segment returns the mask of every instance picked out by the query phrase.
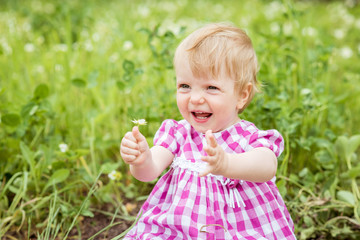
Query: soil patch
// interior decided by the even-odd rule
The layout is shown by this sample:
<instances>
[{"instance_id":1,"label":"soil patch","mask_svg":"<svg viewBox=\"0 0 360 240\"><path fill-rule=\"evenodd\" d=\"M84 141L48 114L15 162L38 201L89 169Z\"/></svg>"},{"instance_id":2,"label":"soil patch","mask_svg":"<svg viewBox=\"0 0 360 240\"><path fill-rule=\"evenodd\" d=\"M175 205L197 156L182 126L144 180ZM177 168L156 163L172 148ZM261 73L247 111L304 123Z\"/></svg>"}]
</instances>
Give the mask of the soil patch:
<instances>
[{"instance_id":1,"label":"soil patch","mask_svg":"<svg viewBox=\"0 0 360 240\"><path fill-rule=\"evenodd\" d=\"M69 235L69 239L80 239L79 237L84 240L91 237L95 240L104 240L111 239L119 235L130 228L135 220L126 220L121 218L117 218L113 219L113 216L105 213L115 213L114 207L110 206L105 206L99 211L94 212L94 217L85 217L80 221L79 226L81 234L78 233L78 228L73 228ZM135 205L125 205L130 215L135 218L141 207L144 201L138 203ZM92 237L96 234L98 234L94 237Z\"/></svg>"},{"instance_id":2,"label":"soil patch","mask_svg":"<svg viewBox=\"0 0 360 240\"><path fill-rule=\"evenodd\" d=\"M110 205L104 205L100 210L93 211L94 215L93 217L87 217L79 216L79 222L70 232L67 239L75 240L86 240L92 237L92 239L97 240L106 240L111 239L121 234L132 226L134 220L125 220L121 218L117 217L113 220L113 215L115 211L114 207ZM25 239L34 240L39 240L34 233L28 238L27 227L20 230L20 232L10 230L2 239L3 240ZM143 203L143 201L133 205L127 206L130 216L135 218L141 207ZM57 240L61 240L58 237ZM111 222L113 224L110 226Z\"/></svg>"},{"instance_id":3,"label":"soil patch","mask_svg":"<svg viewBox=\"0 0 360 240\"><path fill-rule=\"evenodd\" d=\"M100 240L111 239L117 236L127 230L133 223L133 221L129 221L120 219L114 219L112 228L110 225L112 220L112 216L110 216L100 213L95 213L93 217L86 217L79 223L81 234L81 239L88 239L98 233L99 234L92 239ZM69 239L79 239L80 235L77 228L74 228L70 233ZM101 233L98 231L102 231Z\"/></svg>"}]
</instances>

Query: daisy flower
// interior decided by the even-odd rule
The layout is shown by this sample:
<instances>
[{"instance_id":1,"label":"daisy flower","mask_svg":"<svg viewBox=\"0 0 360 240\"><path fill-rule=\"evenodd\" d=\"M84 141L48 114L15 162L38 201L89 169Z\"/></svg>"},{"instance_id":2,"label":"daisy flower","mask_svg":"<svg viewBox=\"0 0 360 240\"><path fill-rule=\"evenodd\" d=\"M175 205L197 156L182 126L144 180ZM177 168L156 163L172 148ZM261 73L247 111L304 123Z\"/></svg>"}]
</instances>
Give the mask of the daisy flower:
<instances>
[{"instance_id":1,"label":"daisy flower","mask_svg":"<svg viewBox=\"0 0 360 240\"><path fill-rule=\"evenodd\" d=\"M121 173L115 170L112 171L112 172L108 174L108 177L112 180L120 180L121 176Z\"/></svg>"},{"instance_id":2,"label":"daisy flower","mask_svg":"<svg viewBox=\"0 0 360 240\"><path fill-rule=\"evenodd\" d=\"M60 151L62 152L66 152L68 149L68 145L64 143L60 143L62 144L59 144Z\"/></svg>"},{"instance_id":3,"label":"daisy flower","mask_svg":"<svg viewBox=\"0 0 360 240\"><path fill-rule=\"evenodd\" d=\"M138 126L142 125L146 125L147 123L145 119L140 119L136 120L132 120L133 123Z\"/></svg>"}]
</instances>

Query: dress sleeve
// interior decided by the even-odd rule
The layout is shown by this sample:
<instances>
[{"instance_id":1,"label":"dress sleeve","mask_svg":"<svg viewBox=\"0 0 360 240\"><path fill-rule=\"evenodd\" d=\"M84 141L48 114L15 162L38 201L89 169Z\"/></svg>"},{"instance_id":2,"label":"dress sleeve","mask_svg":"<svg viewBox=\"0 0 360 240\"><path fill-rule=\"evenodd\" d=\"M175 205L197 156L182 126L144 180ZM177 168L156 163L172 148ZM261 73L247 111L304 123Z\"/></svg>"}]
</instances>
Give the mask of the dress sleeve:
<instances>
[{"instance_id":1,"label":"dress sleeve","mask_svg":"<svg viewBox=\"0 0 360 240\"><path fill-rule=\"evenodd\" d=\"M273 151L278 158L283 151L284 149L284 142L283 138L280 133L276 130L265 130L267 131L255 129L257 130L253 132L253 133L248 136L250 136L249 140L249 144L245 150L245 151L249 151L255 148L262 147L266 147ZM231 179L227 179L229 180L225 181L226 185L231 189L235 188L239 183L242 184L244 180Z\"/></svg>"},{"instance_id":2,"label":"dress sleeve","mask_svg":"<svg viewBox=\"0 0 360 240\"><path fill-rule=\"evenodd\" d=\"M280 133L276 130L272 129L273 130L269 130L263 131L265 130L259 130L252 134L249 140L249 150L260 147L266 147L273 151L278 158L283 151L284 149L284 142L283 138Z\"/></svg>"},{"instance_id":3,"label":"dress sleeve","mask_svg":"<svg viewBox=\"0 0 360 240\"><path fill-rule=\"evenodd\" d=\"M154 145L158 146L162 146L170 151L175 155L179 150L179 145L177 139L177 130L178 122L174 120L168 119L163 121L160 127L156 133L154 139Z\"/></svg>"}]
</instances>

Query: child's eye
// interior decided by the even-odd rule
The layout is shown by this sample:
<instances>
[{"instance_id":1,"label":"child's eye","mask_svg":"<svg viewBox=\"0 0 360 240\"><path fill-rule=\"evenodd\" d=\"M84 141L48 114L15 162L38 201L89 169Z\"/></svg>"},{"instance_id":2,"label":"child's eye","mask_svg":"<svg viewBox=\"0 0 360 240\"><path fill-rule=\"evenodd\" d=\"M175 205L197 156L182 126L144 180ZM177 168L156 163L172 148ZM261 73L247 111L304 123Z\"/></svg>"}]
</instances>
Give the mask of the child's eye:
<instances>
[{"instance_id":1,"label":"child's eye","mask_svg":"<svg viewBox=\"0 0 360 240\"><path fill-rule=\"evenodd\" d=\"M208 86L208 89L211 90L219 90L219 88L215 86Z\"/></svg>"},{"instance_id":2,"label":"child's eye","mask_svg":"<svg viewBox=\"0 0 360 240\"><path fill-rule=\"evenodd\" d=\"M186 84L181 84L180 83L179 88L188 89L190 88L190 86Z\"/></svg>"}]
</instances>

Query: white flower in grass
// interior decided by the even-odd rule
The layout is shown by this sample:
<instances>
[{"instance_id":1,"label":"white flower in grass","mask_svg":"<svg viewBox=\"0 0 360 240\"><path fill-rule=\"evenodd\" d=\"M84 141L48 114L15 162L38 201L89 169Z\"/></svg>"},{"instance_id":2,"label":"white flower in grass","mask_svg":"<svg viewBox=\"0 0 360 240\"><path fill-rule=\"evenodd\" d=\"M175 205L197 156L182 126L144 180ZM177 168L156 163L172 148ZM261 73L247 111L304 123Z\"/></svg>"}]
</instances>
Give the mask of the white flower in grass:
<instances>
[{"instance_id":1,"label":"white flower in grass","mask_svg":"<svg viewBox=\"0 0 360 240\"><path fill-rule=\"evenodd\" d=\"M63 143L59 144L59 147L61 152L65 152L69 149L67 144Z\"/></svg>"},{"instance_id":2,"label":"white flower in grass","mask_svg":"<svg viewBox=\"0 0 360 240\"><path fill-rule=\"evenodd\" d=\"M337 39L342 39L344 38L346 34L344 29L335 29L333 35L334 33L334 37Z\"/></svg>"},{"instance_id":3,"label":"white flower in grass","mask_svg":"<svg viewBox=\"0 0 360 240\"><path fill-rule=\"evenodd\" d=\"M147 123L145 119L139 119L137 120L132 120L132 122L136 125L140 126L141 125L146 125Z\"/></svg>"},{"instance_id":4,"label":"white flower in grass","mask_svg":"<svg viewBox=\"0 0 360 240\"><path fill-rule=\"evenodd\" d=\"M148 17L150 13L150 9L148 7L141 5L140 5L137 10L138 10L138 13L143 17Z\"/></svg>"},{"instance_id":5,"label":"white flower in grass","mask_svg":"<svg viewBox=\"0 0 360 240\"><path fill-rule=\"evenodd\" d=\"M35 69L36 72L42 74L46 71L45 70L44 66L40 65L37 65Z\"/></svg>"},{"instance_id":6,"label":"white flower in grass","mask_svg":"<svg viewBox=\"0 0 360 240\"><path fill-rule=\"evenodd\" d=\"M13 51L12 50L11 46L8 43L5 38L1 38L3 39L0 39L0 48L1 46L5 55L11 55Z\"/></svg>"},{"instance_id":7,"label":"white flower in grass","mask_svg":"<svg viewBox=\"0 0 360 240\"><path fill-rule=\"evenodd\" d=\"M270 25L270 30L272 34L279 34L279 33L281 29L280 30L280 25L278 23L274 22L273 21Z\"/></svg>"},{"instance_id":8,"label":"white flower in grass","mask_svg":"<svg viewBox=\"0 0 360 240\"><path fill-rule=\"evenodd\" d=\"M354 24L356 28L360 29L360 19L355 20L355 23Z\"/></svg>"},{"instance_id":9,"label":"white flower in grass","mask_svg":"<svg viewBox=\"0 0 360 240\"><path fill-rule=\"evenodd\" d=\"M58 72L63 70L63 66L60 64L55 64L54 68L55 66L55 71L57 71Z\"/></svg>"},{"instance_id":10,"label":"white flower in grass","mask_svg":"<svg viewBox=\"0 0 360 240\"><path fill-rule=\"evenodd\" d=\"M66 44L58 44L54 46L55 53L56 52L67 52L68 48Z\"/></svg>"},{"instance_id":11,"label":"white flower in grass","mask_svg":"<svg viewBox=\"0 0 360 240\"><path fill-rule=\"evenodd\" d=\"M284 35L289 36L292 34L293 30L293 24L291 22L287 22L283 24L283 29Z\"/></svg>"},{"instance_id":12,"label":"white flower in grass","mask_svg":"<svg viewBox=\"0 0 360 240\"><path fill-rule=\"evenodd\" d=\"M283 12L285 11L285 6L277 1L271 1L266 7L267 10L264 12L266 19L271 20L275 18L275 17L279 15Z\"/></svg>"},{"instance_id":13,"label":"white flower in grass","mask_svg":"<svg viewBox=\"0 0 360 240\"><path fill-rule=\"evenodd\" d=\"M38 45L42 45L44 43L45 39L43 36L40 36L36 38L36 42Z\"/></svg>"},{"instance_id":14,"label":"white flower in grass","mask_svg":"<svg viewBox=\"0 0 360 240\"><path fill-rule=\"evenodd\" d=\"M31 24L29 22L25 22L22 26L22 28L24 31L25 32L30 32L31 30Z\"/></svg>"},{"instance_id":15,"label":"white flower in grass","mask_svg":"<svg viewBox=\"0 0 360 240\"><path fill-rule=\"evenodd\" d=\"M34 52L35 48L34 44L30 43L26 43L24 46L24 50L27 52Z\"/></svg>"},{"instance_id":16,"label":"white flower in grass","mask_svg":"<svg viewBox=\"0 0 360 240\"><path fill-rule=\"evenodd\" d=\"M301 91L301 95L309 95L313 92L311 90L307 88L303 88Z\"/></svg>"},{"instance_id":17,"label":"white flower in grass","mask_svg":"<svg viewBox=\"0 0 360 240\"><path fill-rule=\"evenodd\" d=\"M348 59L352 57L353 56L353 52L351 48L347 46L343 47L340 50L340 56L345 59Z\"/></svg>"},{"instance_id":18,"label":"white flower in grass","mask_svg":"<svg viewBox=\"0 0 360 240\"><path fill-rule=\"evenodd\" d=\"M116 53L112 54L109 58L109 61L113 63L117 61L119 58L119 57L118 53Z\"/></svg>"},{"instance_id":19,"label":"white flower in grass","mask_svg":"<svg viewBox=\"0 0 360 240\"><path fill-rule=\"evenodd\" d=\"M94 48L92 42L90 40L86 40L84 44L84 47L86 51L91 52L95 49Z\"/></svg>"},{"instance_id":20,"label":"white flower in grass","mask_svg":"<svg viewBox=\"0 0 360 240\"><path fill-rule=\"evenodd\" d=\"M108 177L112 180L120 180L121 178L121 173L115 170L112 171L112 172L108 174Z\"/></svg>"},{"instance_id":21,"label":"white flower in grass","mask_svg":"<svg viewBox=\"0 0 360 240\"><path fill-rule=\"evenodd\" d=\"M131 41L125 41L123 45L123 50L129 50L133 48L133 42Z\"/></svg>"},{"instance_id":22,"label":"white flower in grass","mask_svg":"<svg viewBox=\"0 0 360 240\"><path fill-rule=\"evenodd\" d=\"M93 42L94 41L95 42L99 42L101 38L100 34L96 32L92 35Z\"/></svg>"},{"instance_id":23,"label":"white flower in grass","mask_svg":"<svg viewBox=\"0 0 360 240\"><path fill-rule=\"evenodd\" d=\"M317 30L315 28L311 27L306 27L302 29L302 35L306 36L313 37L317 35Z\"/></svg>"}]
</instances>

